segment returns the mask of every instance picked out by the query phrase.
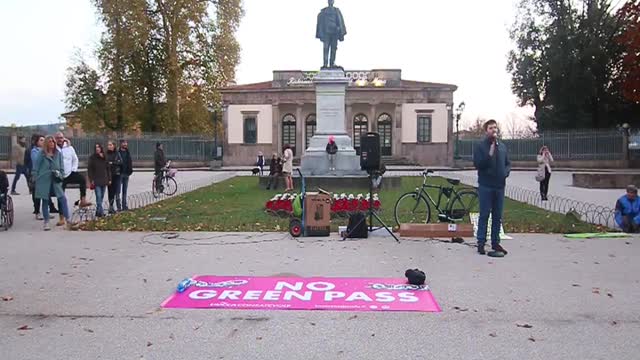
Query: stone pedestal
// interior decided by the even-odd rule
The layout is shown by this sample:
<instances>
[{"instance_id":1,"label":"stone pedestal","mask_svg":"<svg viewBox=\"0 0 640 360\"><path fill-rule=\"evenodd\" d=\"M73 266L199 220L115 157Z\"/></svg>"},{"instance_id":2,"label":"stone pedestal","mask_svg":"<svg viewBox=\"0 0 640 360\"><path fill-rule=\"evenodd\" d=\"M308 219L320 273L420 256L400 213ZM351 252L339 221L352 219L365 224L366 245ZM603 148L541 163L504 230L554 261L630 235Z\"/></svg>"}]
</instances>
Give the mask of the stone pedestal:
<instances>
[{"instance_id":1,"label":"stone pedestal","mask_svg":"<svg viewBox=\"0 0 640 360\"><path fill-rule=\"evenodd\" d=\"M346 89L350 81L345 76L344 71L339 69L321 70L314 80L316 91L316 110L317 128L314 136L310 141L309 147L301 160L301 166L304 175L334 175L338 176L351 175L361 175L366 174L360 168L360 159L352 145L352 141L345 128L345 105ZM333 136L338 147L338 151L335 161L335 171L329 171L330 165L326 147L330 136Z\"/></svg>"}]
</instances>

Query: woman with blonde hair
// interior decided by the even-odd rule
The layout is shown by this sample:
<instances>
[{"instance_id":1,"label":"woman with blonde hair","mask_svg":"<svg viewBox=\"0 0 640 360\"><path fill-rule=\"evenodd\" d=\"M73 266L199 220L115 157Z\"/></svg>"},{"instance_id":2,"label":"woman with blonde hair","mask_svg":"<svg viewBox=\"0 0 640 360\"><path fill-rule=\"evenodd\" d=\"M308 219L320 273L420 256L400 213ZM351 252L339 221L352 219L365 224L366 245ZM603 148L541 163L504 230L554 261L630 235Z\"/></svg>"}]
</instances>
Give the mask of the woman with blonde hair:
<instances>
[{"instance_id":1,"label":"woman with blonde hair","mask_svg":"<svg viewBox=\"0 0 640 360\"><path fill-rule=\"evenodd\" d=\"M547 146L543 146L540 150L537 156L538 169L536 176L536 180L540 182L540 192L542 201L548 200L549 184L552 170L551 169L551 164L554 160L552 155Z\"/></svg>"},{"instance_id":2,"label":"woman with blonde hair","mask_svg":"<svg viewBox=\"0 0 640 360\"><path fill-rule=\"evenodd\" d=\"M49 220L49 203L51 194L57 198L59 210L63 214L56 226L63 226L70 217L66 198L62 185L64 178L64 168L62 155L59 150L53 137L48 135L44 140L44 145L38 157L34 166L35 192L35 197L41 201L44 224L43 230L50 231Z\"/></svg>"}]
</instances>

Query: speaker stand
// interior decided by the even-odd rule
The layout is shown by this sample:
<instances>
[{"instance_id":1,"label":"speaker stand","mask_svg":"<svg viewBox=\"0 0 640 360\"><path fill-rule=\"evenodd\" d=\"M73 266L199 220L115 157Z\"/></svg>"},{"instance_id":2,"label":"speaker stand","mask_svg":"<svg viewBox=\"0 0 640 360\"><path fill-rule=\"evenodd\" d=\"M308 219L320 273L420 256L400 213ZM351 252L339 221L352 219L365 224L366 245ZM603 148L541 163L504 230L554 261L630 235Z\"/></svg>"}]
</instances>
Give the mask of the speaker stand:
<instances>
[{"instance_id":1,"label":"speaker stand","mask_svg":"<svg viewBox=\"0 0 640 360\"><path fill-rule=\"evenodd\" d=\"M384 222L378 215L374 210L373 202L373 171L368 171L369 185L370 190L369 193L370 198L368 206L368 213L369 221L368 232L370 233L374 230L373 223L374 218L380 223L381 227L377 228L378 229L384 228L396 241L396 242L400 243L400 241L396 235L393 232ZM346 233L342 239L343 242L352 235L353 231L359 227L362 223L366 221L367 217L365 216L358 222L350 232Z\"/></svg>"}]
</instances>

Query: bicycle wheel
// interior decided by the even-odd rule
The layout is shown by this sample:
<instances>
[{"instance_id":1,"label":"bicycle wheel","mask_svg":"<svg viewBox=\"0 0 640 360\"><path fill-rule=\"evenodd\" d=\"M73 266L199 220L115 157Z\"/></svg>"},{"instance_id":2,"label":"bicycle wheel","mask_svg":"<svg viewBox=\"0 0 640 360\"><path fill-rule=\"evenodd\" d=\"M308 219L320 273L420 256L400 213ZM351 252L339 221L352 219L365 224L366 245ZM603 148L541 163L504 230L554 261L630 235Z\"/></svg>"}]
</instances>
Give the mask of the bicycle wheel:
<instances>
[{"instance_id":1,"label":"bicycle wheel","mask_svg":"<svg viewBox=\"0 0 640 360\"><path fill-rule=\"evenodd\" d=\"M174 195L177 191L177 183L175 179L171 177L164 177L163 180L164 190L164 194L168 196L170 196Z\"/></svg>"},{"instance_id":2,"label":"bicycle wheel","mask_svg":"<svg viewBox=\"0 0 640 360\"><path fill-rule=\"evenodd\" d=\"M7 197L6 202L5 214L6 218L6 222L5 227L7 231L10 227L12 227L14 220L14 211L13 202L11 197Z\"/></svg>"},{"instance_id":3,"label":"bicycle wheel","mask_svg":"<svg viewBox=\"0 0 640 360\"><path fill-rule=\"evenodd\" d=\"M431 211L430 206L426 199L418 192L410 192L401 196L396 203L394 213L395 218L397 225L410 223L429 223L431 218Z\"/></svg>"},{"instance_id":4,"label":"bicycle wheel","mask_svg":"<svg viewBox=\"0 0 640 360\"><path fill-rule=\"evenodd\" d=\"M470 213L479 213L479 201L478 196L476 192L471 190L465 190L458 193L455 197L449 204L448 213L450 220L458 222L462 222L471 223Z\"/></svg>"}]
</instances>

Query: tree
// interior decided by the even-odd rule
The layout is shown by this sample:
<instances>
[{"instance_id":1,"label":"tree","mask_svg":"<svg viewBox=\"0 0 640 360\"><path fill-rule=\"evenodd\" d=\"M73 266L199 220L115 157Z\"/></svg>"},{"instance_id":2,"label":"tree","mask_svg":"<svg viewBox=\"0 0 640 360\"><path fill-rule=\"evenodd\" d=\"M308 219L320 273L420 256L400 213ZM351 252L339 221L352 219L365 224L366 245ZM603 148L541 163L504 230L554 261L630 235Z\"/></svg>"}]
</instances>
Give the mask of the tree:
<instances>
[{"instance_id":1,"label":"tree","mask_svg":"<svg viewBox=\"0 0 640 360\"><path fill-rule=\"evenodd\" d=\"M515 46L509 54L507 70L512 74L512 89L523 105L533 105L536 109L535 113L538 129L609 128L630 116L630 108L623 98L616 79L622 52L620 46L612 41L622 29L622 25L613 12L613 5L610 0L521 0L520 11L510 33Z\"/></svg>"},{"instance_id":2,"label":"tree","mask_svg":"<svg viewBox=\"0 0 640 360\"><path fill-rule=\"evenodd\" d=\"M616 38L616 42L623 46L624 50L621 67L620 78L623 94L628 101L636 103L640 103L640 1L637 0L633 1L629 1L619 10L618 15L619 19L624 25L624 30Z\"/></svg>"},{"instance_id":3,"label":"tree","mask_svg":"<svg viewBox=\"0 0 640 360\"><path fill-rule=\"evenodd\" d=\"M91 99L97 103L83 104L88 108L95 108L99 99L108 109L109 118L101 119L95 127L123 129L133 124L147 131L182 132L212 132L210 109L220 109L220 95L218 89L235 77L235 70L239 62L240 47L235 37L243 12L240 0L92 0L105 27L97 54L100 67L94 70L102 95ZM75 93L86 69L73 67L69 70L70 78L67 99L69 110L79 110L84 114L84 109L71 107L80 104Z\"/></svg>"}]
</instances>

